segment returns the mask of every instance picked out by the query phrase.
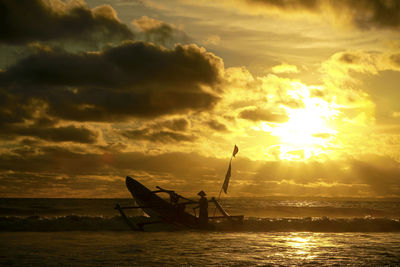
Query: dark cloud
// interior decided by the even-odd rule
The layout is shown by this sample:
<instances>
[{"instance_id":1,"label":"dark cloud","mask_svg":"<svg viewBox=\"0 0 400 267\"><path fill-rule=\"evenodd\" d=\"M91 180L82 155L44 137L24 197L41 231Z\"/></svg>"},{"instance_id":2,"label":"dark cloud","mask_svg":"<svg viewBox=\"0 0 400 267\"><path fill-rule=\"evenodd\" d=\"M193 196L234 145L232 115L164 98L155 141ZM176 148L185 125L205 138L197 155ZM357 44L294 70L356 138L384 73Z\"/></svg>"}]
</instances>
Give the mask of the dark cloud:
<instances>
[{"instance_id":1,"label":"dark cloud","mask_svg":"<svg viewBox=\"0 0 400 267\"><path fill-rule=\"evenodd\" d=\"M340 12L341 7L348 7L350 12L348 13L355 12L353 19L354 24L363 29L367 29L375 27L382 28L398 28L400 25L400 2L395 0L370 0L356 1L346 0L342 5L337 7L337 12ZM332 6L334 6L335 1L332 1Z\"/></svg>"},{"instance_id":2,"label":"dark cloud","mask_svg":"<svg viewBox=\"0 0 400 267\"><path fill-rule=\"evenodd\" d=\"M146 126L146 128L147 128L155 130L166 130L164 129L175 131L183 131L187 130L190 124L188 120L184 118L180 118L178 119L169 119L161 121L155 123L151 123Z\"/></svg>"},{"instance_id":3,"label":"dark cloud","mask_svg":"<svg viewBox=\"0 0 400 267\"><path fill-rule=\"evenodd\" d=\"M48 141L59 142L69 141L83 143L94 143L97 139L97 133L83 127L76 127L72 125L66 126L57 126L58 120L55 119L43 113L43 107L46 103L43 101L32 99L22 99L9 93L0 89L0 126L2 130L0 133L0 138L10 140L15 139L20 136L27 136L34 137Z\"/></svg>"},{"instance_id":4,"label":"dark cloud","mask_svg":"<svg viewBox=\"0 0 400 267\"><path fill-rule=\"evenodd\" d=\"M167 114L174 114L185 113L191 110L195 110L199 111L211 109L218 99L213 95L199 91L195 92L164 91L164 92L151 91L145 92L118 92L102 89L84 89L78 94L55 95L51 96L49 112L55 116L68 120L83 121L112 121L123 120L132 117L152 117L161 116Z\"/></svg>"},{"instance_id":5,"label":"dark cloud","mask_svg":"<svg viewBox=\"0 0 400 267\"><path fill-rule=\"evenodd\" d=\"M344 53L340 56L339 60L345 63L352 64L358 63L360 59L360 57L354 54L350 53Z\"/></svg>"},{"instance_id":6,"label":"dark cloud","mask_svg":"<svg viewBox=\"0 0 400 267\"><path fill-rule=\"evenodd\" d=\"M148 124L148 125L139 129L129 130L124 130L121 134L127 138L137 140L143 140L153 142L167 143L180 142L190 142L195 140L197 136L181 133L188 130L189 123L186 119L182 118L178 119L167 120L155 123Z\"/></svg>"},{"instance_id":7,"label":"dark cloud","mask_svg":"<svg viewBox=\"0 0 400 267\"><path fill-rule=\"evenodd\" d=\"M261 121L276 122L280 123L285 122L288 120L288 116L286 114L282 114L272 113L271 111L258 108L256 109L250 109L242 111L239 115L241 118L253 121Z\"/></svg>"},{"instance_id":8,"label":"dark cloud","mask_svg":"<svg viewBox=\"0 0 400 267\"><path fill-rule=\"evenodd\" d=\"M145 16L140 18L133 21L133 25L138 28L139 32L144 34L145 41L165 45L171 45L178 42L181 43L188 43L190 40L186 33L178 29L173 25Z\"/></svg>"},{"instance_id":9,"label":"dark cloud","mask_svg":"<svg viewBox=\"0 0 400 267\"><path fill-rule=\"evenodd\" d=\"M12 114L19 114L14 120L20 120L29 116L35 108L34 102L41 102L46 108L45 112L49 115L63 119L79 121L104 121L121 120L131 117L155 117L160 115L185 113L191 110L200 111L210 109L219 99L215 94L203 91L202 86L207 86L216 90L221 77L221 71L223 67L222 60L195 45L177 46L171 51L157 46L140 42L129 42L116 47L109 48L102 52L74 54L63 51L55 51L47 49L41 49L0 73L0 101L8 102ZM3 119L11 120L6 114Z\"/></svg>"},{"instance_id":10,"label":"dark cloud","mask_svg":"<svg viewBox=\"0 0 400 267\"><path fill-rule=\"evenodd\" d=\"M184 131L188 128L189 124L188 120L181 118L182 119L178 119L168 120L163 122L158 125L161 127L165 127L171 130L176 131Z\"/></svg>"},{"instance_id":11,"label":"dark cloud","mask_svg":"<svg viewBox=\"0 0 400 267\"><path fill-rule=\"evenodd\" d=\"M381 28L398 29L400 25L400 2L396 0L328 0L324 1L312 0L246 0L245 2L256 8L262 7L266 7L267 13L270 10L277 9L283 12L306 12L329 17L329 15L333 15L336 21L340 23L348 22L361 29Z\"/></svg>"},{"instance_id":12,"label":"dark cloud","mask_svg":"<svg viewBox=\"0 0 400 267\"><path fill-rule=\"evenodd\" d=\"M185 134L175 132L171 131L167 131L163 130L159 131L152 131L151 129L145 128L147 129L132 130L123 132L122 135L128 138L136 140L144 140L154 142L166 143L181 142L187 141L188 142L194 141L196 138L193 136Z\"/></svg>"},{"instance_id":13,"label":"dark cloud","mask_svg":"<svg viewBox=\"0 0 400 267\"><path fill-rule=\"evenodd\" d=\"M247 2L254 4L257 4L269 6L287 10L295 10L299 11L304 9L312 11L315 11L319 9L319 1L317 0L288 0L290 1L284 0L248 0Z\"/></svg>"},{"instance_id":14,"label":"dark cloud","mask_svg":"<svg viewBox=\"0 0 400 267\"><path fill-rule=\"evenodd\" d=\"M19 136L25 136L36 137L44 140L56 142L60 142L69 141L81 143L92 143L96 142L97 138L97 133L93 132L88 129L81 127L70 126L56 127L43 127L36 125L32 126L11 126L3 130L0 135L0 138L13 139Z\"/></svg>"},{"instance_id":15,"label":"dark cloud","mask_svg":"<svg viewBox=\"0 0 400 267\"><path fill-rule=\"evenodd\" d=\"M400 53L398 54L394 54L390 56L390 59L395 66L400 67Z\"/></svg>"},{"instance_id":16,"label":"dark cloud","mask_svg":"<svg viewBox=\"0 0 400 267\"><path fill-rule=\"evenodd\" d=\"M154 123L150 123L138 129L125 130L121 132L122 136L130 139L137 140L143 140L152 142L165 143L186 142L190 142L194 141L197 137L191 134L183 133L188 130L189 124L188 120L181 118L179 119L174 119L162 121Z\"/></svg>"},{"instance_id":17,"label":"dark cloud","mask_svg":"<svg viewBox=\"0 0 400 267\"><path fill-rule=\"evenodd\" d=\"M105 174L100 170L105 167L102 159L102 155L87 153L81 153L69 151L68 149L56 147L22 147L12 151L11 153L3 154L1 156L0 170L14 170L17 172L33 172L38 174L42 173L65 174L71 175L82 174L80 175L89 174L95 175L100 173Z\"/></svg>"},{"instance_id":18,"label":"dark cloud","mask_svg":"<svg viewBox=\"0 0 400 267\"><path fill-rule=\"evenodd\" d=\"M31 101L26 99L22 100L18 97L9 92L0 86L0 127L5 128L10 124L17 123L22 123L26 119L32 119L34 114L38 107L39 102ZM0 71L0 79L2 77Z\"/></svg>"},{"instance_id":19,"label":"dark cloud","mask_svg":"<svg viewBox=\"0 0 400 267\"><path fill-rule=\"evenodd\" d=\"M224 132L228 131L228 130L225 124L218 122L220 121L215 120L211 120L207 122L207 125L212 129L218 131Z\"/></svg>"},{"instance_id":20,"label":"dark cloud","mask_svg":"<svg viewBox=\"0 0 400 267\"><path fill-rule=\"evenodd\" d=\"M72 40L80 42L85 41L101 40L104 41L133 39L133 34L126 25L120 22L116 16L115 12L111 6L105 5L90 10L83 4L66 4L58 0L52 0L48 1L40 0L23 0L19 1L7 0L0 0L0 42L11 44L23 44L35 41Z\"/></svg>"},{"instance_id":21,"label":"dark cloud","mask_svg":"<svg viewBox=\"0 0 400 267\"><path fill-rule=\"evenodd\" d=\"M21 145L26 146L24 145L29 146L33 146L31 147L35 146L40 145L40 141L36 139L29 138L25 138L21 140L20 143Z\"/></svg>"}]
</instances>

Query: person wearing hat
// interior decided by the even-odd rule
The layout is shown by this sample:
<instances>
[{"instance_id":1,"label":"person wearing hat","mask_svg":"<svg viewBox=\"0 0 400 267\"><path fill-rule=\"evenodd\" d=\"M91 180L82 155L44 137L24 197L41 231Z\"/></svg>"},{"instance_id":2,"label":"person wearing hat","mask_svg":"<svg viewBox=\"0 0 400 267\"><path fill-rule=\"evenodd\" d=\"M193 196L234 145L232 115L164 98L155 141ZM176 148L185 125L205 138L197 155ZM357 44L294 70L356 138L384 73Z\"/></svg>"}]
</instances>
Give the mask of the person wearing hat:
<instances>
[{"instance_id":1,"label":"person wearing hat","mask_svg":"<svg viewBox=\"0 0 400 267\"><path fill-rule=\"evenodd\" d=\"M201 228L205 228L207 226L208 222L208 199L204 196L206 196L206 194L203 190L198 193L198 194L200 197L199 201L199 205L195 208L199 208L199 218L200 226Z\"/></svg>"}]
</instances>

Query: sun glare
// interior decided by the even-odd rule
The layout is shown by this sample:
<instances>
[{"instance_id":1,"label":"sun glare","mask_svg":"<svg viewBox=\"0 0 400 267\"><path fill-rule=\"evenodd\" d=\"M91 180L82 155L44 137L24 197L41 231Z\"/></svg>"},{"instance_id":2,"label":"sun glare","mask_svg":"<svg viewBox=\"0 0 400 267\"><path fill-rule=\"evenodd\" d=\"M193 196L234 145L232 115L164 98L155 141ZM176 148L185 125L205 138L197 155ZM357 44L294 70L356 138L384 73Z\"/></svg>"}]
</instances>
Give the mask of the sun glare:
<instances>
[{"instance_id":1,"label":"sun glare","mask_svg":"<svg viewBox=\"0 0 400 267\"><path fill-rule=\"evenodd\" d=\"M296 109L285 107L289 119L287 122L273 128L271 134L280 138L281 142L279 147L281 159L292 160L306 160L312 157L319 157L327 153L327 148L337 132L334 128L333 123L339 111L334 108L333 105L320 98L310 96L310 90L306 86L302 85L301 89L295 91L296 95L304 104L303 108Z\"/></svg>"}]
</instances>

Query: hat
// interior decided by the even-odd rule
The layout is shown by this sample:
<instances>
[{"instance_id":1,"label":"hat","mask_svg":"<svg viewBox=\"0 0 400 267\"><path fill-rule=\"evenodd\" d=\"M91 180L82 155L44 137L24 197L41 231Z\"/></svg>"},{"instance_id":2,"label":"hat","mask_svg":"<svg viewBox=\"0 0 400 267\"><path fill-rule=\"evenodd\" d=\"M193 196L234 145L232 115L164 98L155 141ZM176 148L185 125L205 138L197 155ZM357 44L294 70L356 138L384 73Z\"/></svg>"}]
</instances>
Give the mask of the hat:
<instances>
[{"instance_id":1,"label":"hat","mask_svg":"<svg viewBox=\"0 0 400 267\"><path fill-rule=\"evenodd\" d=\"M196 195L202 196L206 196L206 193L202 190Z\"/></svg>"}]
</instances>

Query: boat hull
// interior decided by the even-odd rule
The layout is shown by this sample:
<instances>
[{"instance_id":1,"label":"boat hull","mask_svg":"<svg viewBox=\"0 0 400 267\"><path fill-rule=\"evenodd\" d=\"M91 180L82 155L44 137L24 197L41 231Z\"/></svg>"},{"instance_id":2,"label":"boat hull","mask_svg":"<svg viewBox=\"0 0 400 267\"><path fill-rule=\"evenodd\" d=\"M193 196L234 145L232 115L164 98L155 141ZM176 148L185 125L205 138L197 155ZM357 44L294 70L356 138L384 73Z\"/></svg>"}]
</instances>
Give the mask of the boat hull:
<instances>
[{"instance_id":1,"label":"boat hull","mask_svg":"<svg viewBox=\"0 0 400 267\"><path fill-rule=\"evenodd\" d=\"M158 220L176 225L180 227L196 229L200 228L199 219L191 214L184 211L179 211L176 206L163 199L136 180L130 177L126 177L126 185L132 196L136 202L142 209L148 215L156 220Z\"/></svg>"}]
</instances>

